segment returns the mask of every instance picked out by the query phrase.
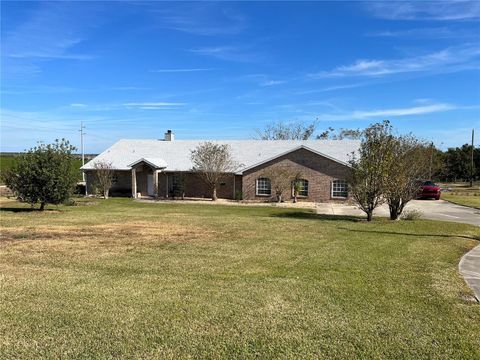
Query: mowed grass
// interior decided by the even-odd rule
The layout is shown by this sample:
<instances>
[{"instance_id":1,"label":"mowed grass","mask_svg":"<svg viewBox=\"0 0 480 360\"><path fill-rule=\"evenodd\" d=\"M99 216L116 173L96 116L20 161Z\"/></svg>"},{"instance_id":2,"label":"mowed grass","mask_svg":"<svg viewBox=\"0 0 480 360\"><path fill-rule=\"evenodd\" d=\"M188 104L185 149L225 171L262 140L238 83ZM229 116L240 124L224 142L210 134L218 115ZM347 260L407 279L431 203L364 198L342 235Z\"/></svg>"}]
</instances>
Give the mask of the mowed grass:
<instances>
[{"instance_id":1,"label":"mowed grass","mask_svg":"<svg viewBox=\"0 0 480 360\"><path fill-rule=\"evenodd\" d=\"M441 195L444 200L446 200L456 204L467 206L475 208L480 209L480 195L472 196L474 195L459 195L446 193Z\"/></svg>"},{"instance_id":2,"label":"mowed grass","mask_svg":"<svg viewBox=\"0 0 480 360\"><path fill-rule=\"evenodd\" d=\"M480 182L475 182L471 188L468 183L454 183L444 184L441 186L450 190L447 192L442 192L442 197L443 199L457 204L476 208L480 210Z\"/></svg>"},{"instance_id":3,"label":"mowed grass","mask_svg":"<svg viewBox=\"0 0 480 360\"><path fill-rule=\"evenodd\" d=\"M324 358L357 359L480 359L480 305L470 300L472 293L458 273L458 262L463 254L478 244L479 229L469 225L428 221L391 222L383 219L368 223L351 218L334 218L318 216L306 210L280 208L166 203L138 203L130 199L80 200L78 206L52 207L44 213L26 211L29 207L4 198L1 202L0 281L0 359L53 358L142 358L175 359L190 358L233 359Z\"/></svg>"}]
</instances>

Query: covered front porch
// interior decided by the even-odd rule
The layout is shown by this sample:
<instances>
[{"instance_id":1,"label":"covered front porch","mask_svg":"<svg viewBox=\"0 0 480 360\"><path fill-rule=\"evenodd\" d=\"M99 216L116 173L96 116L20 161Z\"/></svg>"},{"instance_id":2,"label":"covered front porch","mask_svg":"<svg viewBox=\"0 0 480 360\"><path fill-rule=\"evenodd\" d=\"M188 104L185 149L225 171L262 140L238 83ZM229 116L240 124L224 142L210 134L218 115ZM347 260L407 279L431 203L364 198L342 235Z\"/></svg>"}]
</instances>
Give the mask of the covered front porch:
<instances>
[{"instance_id":1,"label":"covered front porch","mask_svg":"<svg viewBox=\"0 0 480 360\"><path fill-rule=\"evenodd\" d=\"M132 198L147 197L159 198L159 188L158 183L159 175L167 166L166 162L162 159L142 158L129 165L131 168L131 178Z\"/></svg>"}]
</instances>

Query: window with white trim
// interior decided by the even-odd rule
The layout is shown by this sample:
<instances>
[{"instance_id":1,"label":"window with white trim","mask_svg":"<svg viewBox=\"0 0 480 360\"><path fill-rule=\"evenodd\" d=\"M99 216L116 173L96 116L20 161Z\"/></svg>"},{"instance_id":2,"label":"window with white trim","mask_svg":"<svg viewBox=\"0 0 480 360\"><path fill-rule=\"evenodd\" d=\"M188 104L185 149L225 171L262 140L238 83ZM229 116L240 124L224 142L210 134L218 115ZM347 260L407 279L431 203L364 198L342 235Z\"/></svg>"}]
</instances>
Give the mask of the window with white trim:
<instances>
[{"instance_id":1,"label":"window with white trim","mask_svg":"<svg viewBox=\"0 0 480 360\"><path fill-rule=\"evenodd\" d=\"M338 179L333 181L332 182L332 189L331 194L332 198L347 198L348 196L348 185L346 181L347 180Z\"/></svg>"},{"instance_id":2,"label":"window with white trim","mask_svg":"<svg viewBox=\"0 0 480 360\"><path fill-rule=\"evenodd\" d=\"M269 178L258 178L256 181L256 195L261 196L270 196L271 194L271 182Z\"/></svg>"},{"instance_id":3,"label":"window with white trim","mask_svg":"<svg viewBox=\"0 0 480 360\"><path fill-rule=\"evenodd\" d=\"M296 182L299 186L298 196L308 196L308 188L309 184L308 180L304 179L297 179Z\"/></svg>"}]
</instances>

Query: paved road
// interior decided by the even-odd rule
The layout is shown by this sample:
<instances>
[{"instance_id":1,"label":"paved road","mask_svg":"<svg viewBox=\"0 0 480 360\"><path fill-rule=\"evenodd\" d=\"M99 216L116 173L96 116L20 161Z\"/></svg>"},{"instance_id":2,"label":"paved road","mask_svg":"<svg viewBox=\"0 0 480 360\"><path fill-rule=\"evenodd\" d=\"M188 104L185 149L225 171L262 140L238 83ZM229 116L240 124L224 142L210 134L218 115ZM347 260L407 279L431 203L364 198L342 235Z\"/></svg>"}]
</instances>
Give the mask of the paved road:
<instances>
[{"instance_id":1,"label":"paved road","mask_svg":"<svg viewBox=\"0 0 480 360\"><path fill-rule=\"evenodd\" d=\"M419 210L422 214L422 218L428 219L466 223L478 226L480 226L480 210L468 207L458 205L442 200L413 200L407 204L405 210ZM363 212L353 206L338 204L321 203L317 205L317 213L321 214L340 215L353 215L364 216ZM384 205L374 211L374 215L387 217L389 216L388 207Z\"/></svg>"}]
</instances>

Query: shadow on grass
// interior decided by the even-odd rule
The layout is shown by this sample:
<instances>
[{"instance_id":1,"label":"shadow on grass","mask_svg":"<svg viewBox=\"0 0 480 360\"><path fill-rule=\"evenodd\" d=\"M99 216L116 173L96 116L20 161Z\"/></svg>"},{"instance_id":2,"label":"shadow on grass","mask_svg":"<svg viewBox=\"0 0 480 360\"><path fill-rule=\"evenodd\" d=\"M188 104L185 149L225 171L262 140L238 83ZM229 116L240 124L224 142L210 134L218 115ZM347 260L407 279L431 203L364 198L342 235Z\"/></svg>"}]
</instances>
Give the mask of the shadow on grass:
<instances>
[{"instance_id":1,"label":"shadow on grass","mask_svg":"<svg viewBox=\"0 0 480 360\"><path fill-rule=\"evenodd\" d=\"M480 236L471 235L473 236L466 235L450 234L427 234L415 233L411 233L392 231L380 231L370 230L352 229L341 227L337 228L339 229L352 232L365 233L376 234L399 235L405 236L426 237L441 237L448 238L455 237L475 240L480 241Z\"/></svg>"},{"instance_id":2,"label":"shadow on grass","mask_svg":"<svg viewBox=\"0 0 480 360\"><path fill-rule=\"evenodd\" d=\"M316 214L312 212L301 212L297 211L295 212L285 212L277 214L273 214L272 217L287 218L297 219L316 220L320 220L341 221L362 222L366 220L360 217L341 215L334 215L320 214Z\"/></svg>"},{"instance_id":3,"label":"shadow on grass","mask_svg":"<svg viewBox=\"0 0 480 360\"><path fill-rule=\"evenodd\" d=\"M36 212L40 213L45 212L58 212L58 210L52 209L46 209L42 211L41 211L37 208L25 208L7 207L0 207L0 211L3 212L23 213L26 212Z\"/></svg>"}]
</instances>

